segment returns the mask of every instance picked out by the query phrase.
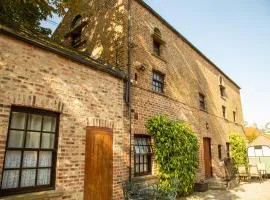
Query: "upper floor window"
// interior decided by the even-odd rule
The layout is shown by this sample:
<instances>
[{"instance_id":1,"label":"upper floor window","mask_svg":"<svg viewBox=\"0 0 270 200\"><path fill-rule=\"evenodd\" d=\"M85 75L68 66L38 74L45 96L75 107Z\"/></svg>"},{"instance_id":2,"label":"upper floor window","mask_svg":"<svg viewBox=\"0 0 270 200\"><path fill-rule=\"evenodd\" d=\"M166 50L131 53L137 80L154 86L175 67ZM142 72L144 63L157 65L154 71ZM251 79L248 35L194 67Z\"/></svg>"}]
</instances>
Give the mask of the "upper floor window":
<instances>
[{"instance_id":1,"label":"upper floor window","mask_svg":"<svg viewBox=\"0 0 270 200\"><path fill-rule=\"evenodd\" d=\"M156 71L153 71L152 84L152 89L153 91L163 93L164 91L164 74L161 73Z\"/></svg>"},{"instance_id":2,"label":"upper floor window","mask_svg":"<svg viewBox=\"0 0 270 200\"><path fill-rule=\"evenodd\" d=\"M8 131L4 162L2 176L1 195L19 193L26 191L30 191L45 190L49 188L53 188L55 183L55 175L56 155L58 131L59 115L53 112L43 111L30 108L16 107L12 107Z\"/></svg>"},{"instance_id":3,"label":"upper floor window","mask_svg":"<svg viewBox=\"0 0 270 200\"><path fill-rule=\"evenodd\" d=\"M151 160L153 151L151 143L151 138L150 136L142 135L135 135L134 138L135 145L134 146L134 155L135 153L134 164L135 176L151 174Z\"/></svg>"},{"instance_id":4,"label":"upper floor window","mask_svg":"<svg viewBox=\"0 0 270 200\"><path fill-rule=\"evenodd\" d=\"M162 44L166 43L162 40L162 36L160 30L157 28L154 29L153 40L153 50L155 55L160 56L161 56L161 52L162 54L161 50Z\"/></svg>"},{"instance_id":5,"label":"upper floor window","mask_svg":"<svg viewBox=\"0 0 270 200\"><path fill-rule=\"evenodd\" d=\"M221 97L225 97L226 96L225 89L226 89L224 85L223 78L221 77L219 78L220 86L219 84Z\"/></svg>"},{"instance_id":6,"label":"upper floor window","mask_svg":"<svg viewBox=\"0 0 270 200\"><path fill-rule=\"evenodd\" d=\"M226 118L227 116L226 115L226 107L224 106L222 106L222 110L223 118L227 119Z\"/></svg>"},{"instance_id":7,"label":"upper floor window","mask_svg":"<svg viewBox=\"0 0 270 200\"><path fill-rule=\"evenodd\" d=\"M159 56L161 55L161 44L158 42L154 40L153 41L153 49L155 54Z\"/></svg>"},{"instance_id":8,"label":"upper floor window","mask_svg":"<svg viewBox=\"0 0 270 200\"><path fill-rule=\"evenodd\" d=\"M73 29L74 28L80 24L81 24L82 18L82 16L81 15L77 15L73 20L71 24L71 29Z\"/></svg>"},{"instance_id":9,"label":"upper floor window","mask_svg":"<svg viewBox=\"0 0 270 200\"><path fill-rule=\"evenodd\" d=\"M236 111L233 111L233 119L235 123L236 121Z\"/></svg>"},{"instance_id":10,"label":"upper floor window","mask_svg":"<svg viewBox=\"0 0 270 200\"><path fill-rule=\"evenodd\" d=\"M222 146L220 145L218 145L218 157L220 161L222 158Z\"/></svg>"},{"instance_id":11,"label":"upper floor window","mask_svg":"<svg viewBox=\"0 0 270 200\"><path fill-rule=\"evenodd\" d=\"M205 95L204 95L200 93L199 92L199 97L200 109L206 110L206 106Z\"/></svg>"}]
</instances>

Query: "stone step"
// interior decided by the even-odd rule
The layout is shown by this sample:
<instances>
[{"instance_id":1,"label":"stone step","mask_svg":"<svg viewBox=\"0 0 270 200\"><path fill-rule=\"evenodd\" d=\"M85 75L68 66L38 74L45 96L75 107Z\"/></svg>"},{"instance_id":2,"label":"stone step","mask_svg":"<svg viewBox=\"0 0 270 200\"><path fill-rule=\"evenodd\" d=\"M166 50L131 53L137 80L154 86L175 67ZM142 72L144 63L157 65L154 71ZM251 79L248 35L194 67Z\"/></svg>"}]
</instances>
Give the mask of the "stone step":
<instances>
[{"instance_id":1,"label":"stone step","mask_svg":"<svg viewBox=\"0 0 270 200\"><path fill-rule=\"evenodd\" d=\"M211 178L213 179L209 179L205 181L208 183L208 188L214 190L226 190L228 185L227 182L221 179L215 178Z\"/></svg>"}]
</instances>

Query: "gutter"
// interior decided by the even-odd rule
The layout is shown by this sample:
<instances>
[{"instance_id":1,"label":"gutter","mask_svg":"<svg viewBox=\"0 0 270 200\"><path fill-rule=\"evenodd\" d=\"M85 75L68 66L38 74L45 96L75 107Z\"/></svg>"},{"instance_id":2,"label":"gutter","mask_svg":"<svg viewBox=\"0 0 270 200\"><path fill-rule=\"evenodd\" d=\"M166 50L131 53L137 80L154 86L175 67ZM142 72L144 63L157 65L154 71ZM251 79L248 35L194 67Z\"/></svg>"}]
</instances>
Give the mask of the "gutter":
<instances>
[{"instance_id":1,"label":"gutter","mask_svg":"<svg viewBox=\"0 0 270 200\"><path fill-rule=\"evenodd\" d=\"M49 43L45 41L43 41L32 36L30 37L22 33L20 33L1 24L0 25L0 33L7 35L29 44L40 48L54 53L61 56L71 60L87 66L93 69L107 73L119 79L123 80L127 80L127 77L125 73L119 70L111 65L107 64L109 65L102 64L86 56L79 52L73 51L64 47L60 46L61 48L57 45L53 43Z\"/></svg>"},{"instance_id":2,"label":"gutter","mask_svg":"<svg viewBox=\"0 0 270 200\"><path fill-rule=\"evenodd\" d=\"M131 1L133 0L128 0L128 45L128 64L127 62L128 68L128 79L127 83L128 89L128 109L129 127L129 182L131 182L132 174L131 169L132 169L131 165L132 149L132 113L131 111L132 107L131 90L132 86L131 77L131 64L132 60L131 56L132 46L131 27Z\"/></svg>"}]
</instances>

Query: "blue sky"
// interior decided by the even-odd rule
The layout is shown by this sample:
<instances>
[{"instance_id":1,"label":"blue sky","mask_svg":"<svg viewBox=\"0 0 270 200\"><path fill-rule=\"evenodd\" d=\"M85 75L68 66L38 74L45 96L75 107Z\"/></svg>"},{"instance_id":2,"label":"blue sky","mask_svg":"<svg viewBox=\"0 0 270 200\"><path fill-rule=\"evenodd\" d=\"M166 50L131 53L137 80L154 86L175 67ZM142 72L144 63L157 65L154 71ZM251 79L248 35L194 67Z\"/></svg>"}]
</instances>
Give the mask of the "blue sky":
<instances>
[{"instance_id":1,"label":"blue sky","mask_svg":"<svg viewBox=\"0 0 270 200\"><path fill-rule=\"evenodd\" d=\"M242 88L241 93L244 116L244 119L250 124L256 123L260 126L270 121L270 48L270 0L206 0L202 1L198 0L171 0L167 1L161 0L144 0L182 34L216 64Z\"/></svg>"}]
</instances>

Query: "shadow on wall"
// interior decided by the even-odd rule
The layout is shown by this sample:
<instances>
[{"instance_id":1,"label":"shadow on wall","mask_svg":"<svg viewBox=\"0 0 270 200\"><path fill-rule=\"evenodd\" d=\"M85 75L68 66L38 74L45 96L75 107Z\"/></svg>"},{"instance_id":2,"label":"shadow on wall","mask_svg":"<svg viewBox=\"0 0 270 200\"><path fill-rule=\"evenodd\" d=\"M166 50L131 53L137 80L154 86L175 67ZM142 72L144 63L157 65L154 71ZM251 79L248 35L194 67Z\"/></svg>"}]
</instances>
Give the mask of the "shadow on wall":
<instances>
[{"instance_id":1,"label":"shadow on wall","mask_svg":"<svg viewBox=\"0 0 270 200\"><path fill-rule=\"evenodd\" d=\"M84 42L79 46L75 48L86 53L91 57L99 60L103 62L112 64L117 67L123 70L126 65L125 60L127 56L126 33L127 13L124 3L122 1L90 0L74 0L70 3L68 11L52 36L53 39L65 45L72 46L72 38L66 36L71 30L71 25L73 20L80 15L84 21L87 21L87 25L82 28L81 33L80 40Z\"/></svg>"}]
</instances>

